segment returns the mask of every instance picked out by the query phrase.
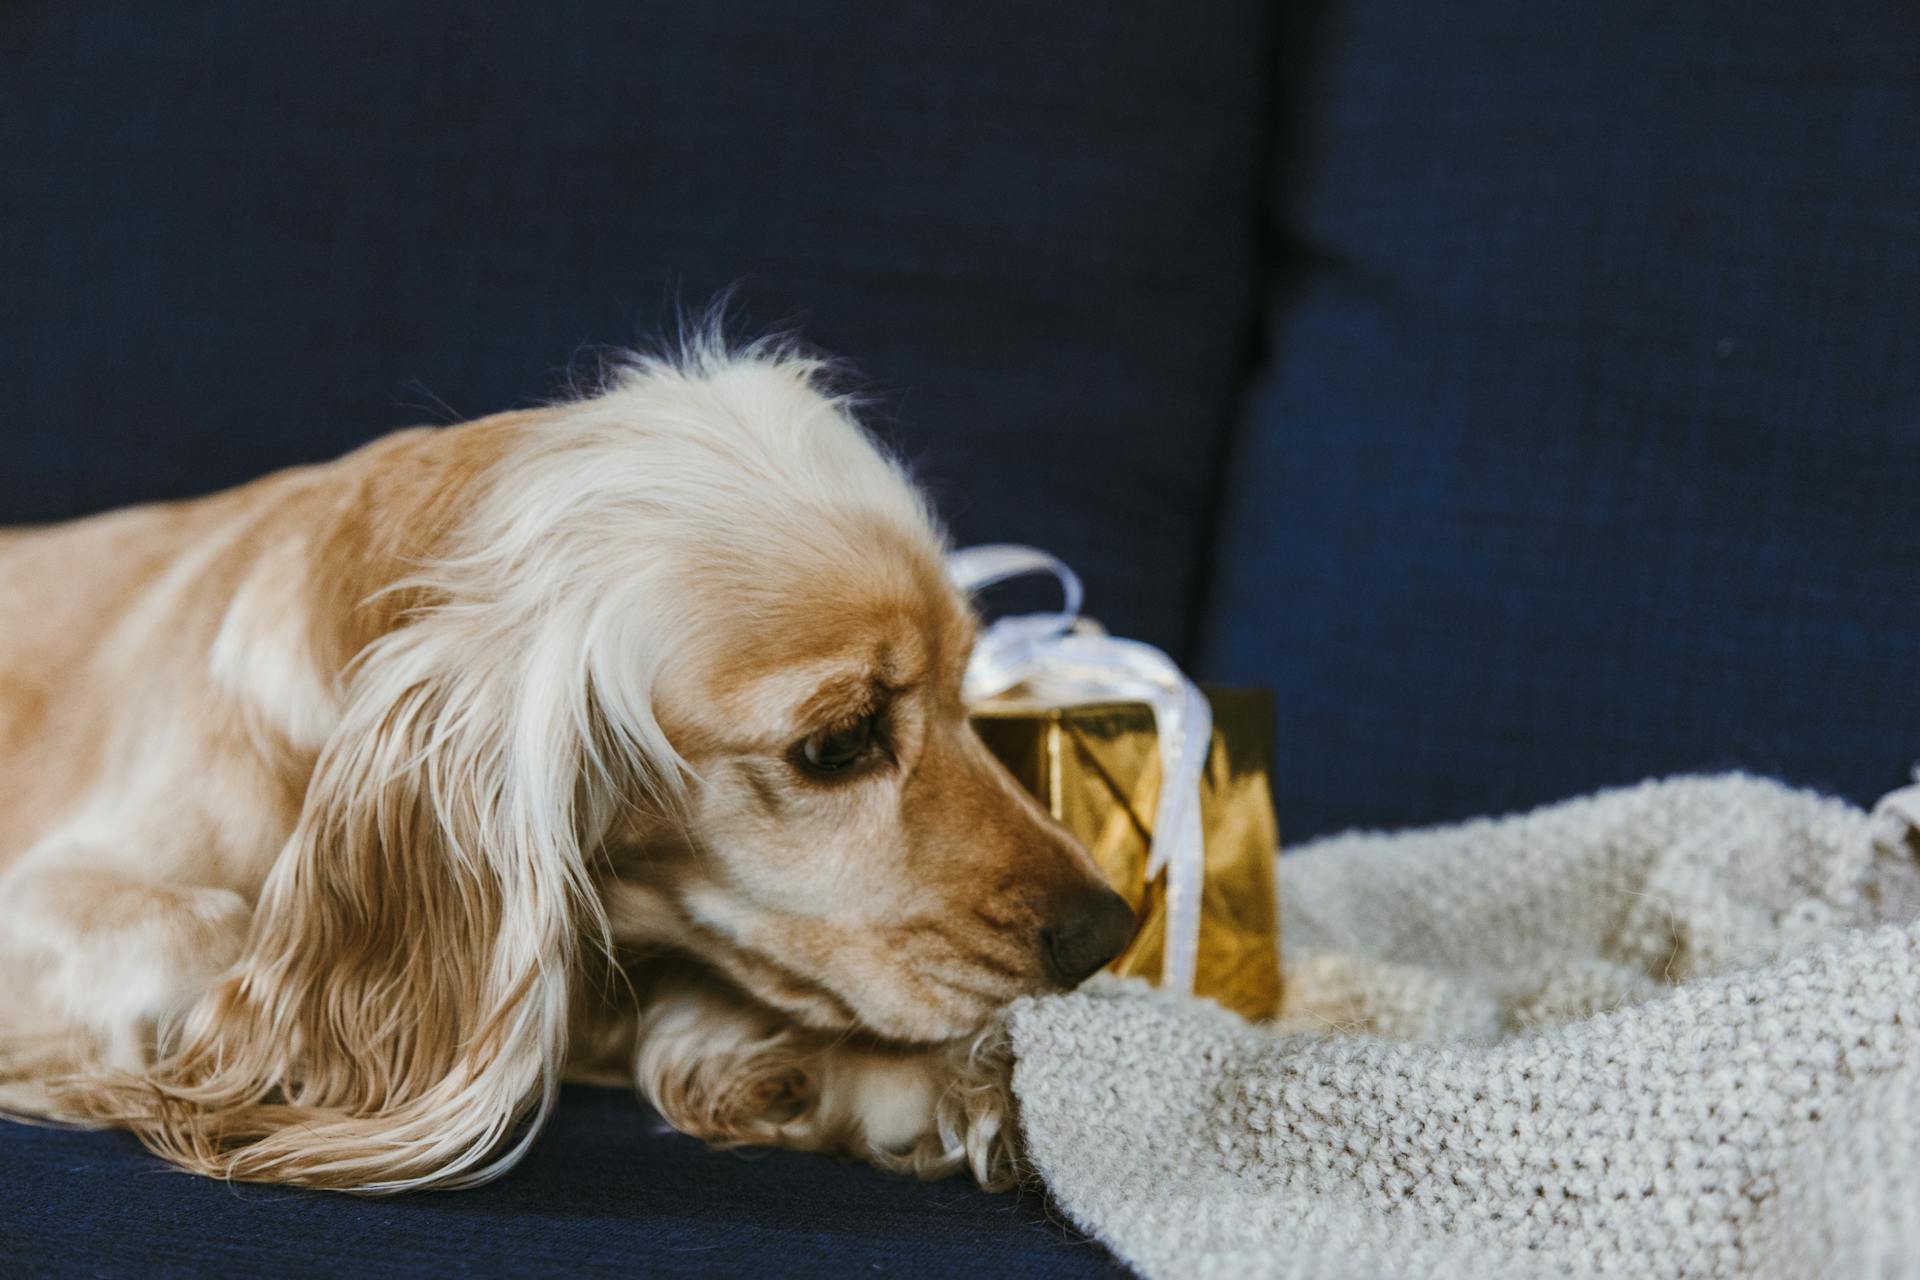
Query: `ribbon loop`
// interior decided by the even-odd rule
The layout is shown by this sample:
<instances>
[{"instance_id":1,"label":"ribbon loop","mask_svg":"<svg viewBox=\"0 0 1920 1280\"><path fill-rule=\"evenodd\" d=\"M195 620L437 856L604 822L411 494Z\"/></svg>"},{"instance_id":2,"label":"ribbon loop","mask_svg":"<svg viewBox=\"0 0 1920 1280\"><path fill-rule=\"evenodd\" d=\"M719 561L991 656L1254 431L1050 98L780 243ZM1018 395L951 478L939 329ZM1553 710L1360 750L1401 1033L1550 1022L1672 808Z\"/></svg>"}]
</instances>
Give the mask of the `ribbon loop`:
<instances>
[{"instance_id":1,"label":"ribbon loop","mask_svg":"<svg viewBox=\"0 0 1920 1280\"><path fill-rule=\"evenodd\" d=\"M965 676L964 695L973 704L1022 686L1050 705L1069 706L1105 701L1141 701L1152 709L1162 770L1146 876L1166 875L1167 924L1161 984L1168 988L1191 991L1197 966L1204 855L1198 790L1212 736L1211 708L1198 689L1163 651L1141 642L1081 630L1082 583L1069 566L1045 551L1015 544L990 544L958 550L949 557L949 576L959 588L971 593L1009 579L1036 573L1049 573L1062 585L1062 609L995 619L979 637Z\"/></svg>"}]
</instances>

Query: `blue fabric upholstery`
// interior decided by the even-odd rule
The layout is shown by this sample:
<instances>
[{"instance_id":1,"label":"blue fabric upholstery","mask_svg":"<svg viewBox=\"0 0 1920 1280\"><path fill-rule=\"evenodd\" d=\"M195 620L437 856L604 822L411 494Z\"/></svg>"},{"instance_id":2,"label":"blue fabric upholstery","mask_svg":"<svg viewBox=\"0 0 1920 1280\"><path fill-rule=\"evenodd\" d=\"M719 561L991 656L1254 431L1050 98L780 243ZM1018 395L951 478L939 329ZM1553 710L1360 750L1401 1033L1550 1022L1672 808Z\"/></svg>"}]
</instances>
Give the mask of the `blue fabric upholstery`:
<instances>
[{"instance_id":1,"label":"blue fabric upholstery","mask_svg":"<svg viewBox=\"0 0 1920 1280\"><path fill-rule=\"evenodd\" d=\"M1208 622L1208 673L1278 689L1281 827L1294 837L1352 825L1423 823L1535 803L1663 772L1740 765L1867 800L1899 783L1920 749L1920 367L1920 12L1898 0L1561 6L1506 0L1360 0L1305 6L1286 42L1295 59L1288 162L1277 175L1274 220L1285 268L1270 284L1270 364L1238 448Z\"/></svg>"},{"instance_id":2,"label":"blue fabric upholstery","mask_svg":"<svg viewBox=\"0 0 1920 1280\"><path fill-rule=\"evenodd\" d=\"M1117 1273L1106 1253L1055 1222L1037 1192L990 1196L961 1181L923 1184L884 1175L865 1166L786 1152L716 1152L669 1130L622 1091L569 1087L543 1138L511 1175L480 1189L373 1200L261 1186L233 1186L169 1171L122 1133L81 1133L0 1123L0 1269L12 1275L65 1276L608 1276L953 1277L962 1280L1011 1275L1090 1277Z\"/></svg>"},{"instance_id":3,"label":"blue fabric upholstery","mask_svg":"<svg viewBox=\"0 0 1920 1280\"><path fill-rule=\"evenodd\" d=\"M1003 0L951 7L926 0L740 0L487 6L371 0L290 6L236 0L68 5L32 1L0 10L0 281L0 387L7 399L8 467L0 475L0 525L220 487L295 461L325 458L393 426L487 413L559 393L586 344L634 342L738 283L734 329L748 334L796 324L813 345L849 356L881 402L875 416L933 488L960 538L1033 540L1073 559L1113 624L1170 644L1184 642L1215 469L1256 299L1254 221L1267 86L1264 0L1227 0L1190 14L1145 1L1052 11ZM1190 446L1169 458L1169 432Z\"/></svg>"}]
</instances>

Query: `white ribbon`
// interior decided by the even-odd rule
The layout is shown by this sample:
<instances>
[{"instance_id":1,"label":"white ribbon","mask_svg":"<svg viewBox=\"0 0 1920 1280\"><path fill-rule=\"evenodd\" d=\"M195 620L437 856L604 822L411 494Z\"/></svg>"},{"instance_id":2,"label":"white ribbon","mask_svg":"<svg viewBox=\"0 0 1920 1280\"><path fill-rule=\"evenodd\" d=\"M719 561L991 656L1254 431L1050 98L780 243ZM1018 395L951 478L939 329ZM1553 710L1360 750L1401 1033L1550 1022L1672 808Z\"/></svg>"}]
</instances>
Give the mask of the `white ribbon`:
<instances>
[{"instance_id":1,"label":"white ribbon","mask_svg":"<svg viewBox=\"0 0 1920 1280\"><path fill-rule=\"evenodd\" d=\"M1141 642L1100 634L1078 617L1084 594L1078 577L1058 558L1032 547L997 543L962 549L949 556L949 576L969 594L1014 577L1047 572L1059 581L1065 602L1059 611L1005 617L992 622L979 637L965 676L964 695L971 704L981 702L1022 685L1047 705L1067 706L1106 701L1140 701L1152 708L1162 767L1146 879L1165 873L1167 916L1161 986L1191 992L1196 971L1204 865L1199 786L1211 741L1211 710L1203 695L1164 652Z\"/></svg>"}]
</instances>

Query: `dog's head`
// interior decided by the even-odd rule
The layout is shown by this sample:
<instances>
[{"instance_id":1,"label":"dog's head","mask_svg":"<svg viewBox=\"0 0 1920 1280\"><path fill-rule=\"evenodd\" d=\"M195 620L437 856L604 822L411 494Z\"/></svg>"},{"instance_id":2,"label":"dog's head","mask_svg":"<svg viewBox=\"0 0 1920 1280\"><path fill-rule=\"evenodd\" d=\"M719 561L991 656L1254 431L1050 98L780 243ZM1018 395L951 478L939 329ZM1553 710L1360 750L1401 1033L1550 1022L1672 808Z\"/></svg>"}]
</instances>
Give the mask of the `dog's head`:
<instances>
[{"instance_id":1,"label":"dog's head","mask_svg":"<svg viewBox=\"0 0 1920 1280\"><path fill-rule=\"evenodd\" d=\"M960 687L977 626L970 604L947 581L941 543L915 491L833 401L816 391L805 366L735 366L687 392L710 403L708 431L729 441L734 507L682 545L666 584L684 619L653 681L655 715L687 772L678 822L661 823L644 798L613 853L622 882L613 892L616 930L628 919L700 959L761 1000L806 1025L917 1041L961 1035L1014 996L1072 987L1112 959L1132 936L1133 915L1080 848L990 755L970 726Z\"/></svg>"},{"instance_id":2,"label":"dog's head","mask_svg":"<svg viewBox=\"0 0 1920 1280\"><path fill-rule=\"evenodd\" d=\"M960 1035L1014 996L1072 987L1112 959L1131 937L1134 917L1081 850L989 754L969 724L960 685L974 635L974 617L943 576L937 545L921 525L894 526L856 509L815 512L814 519L844 521L845 552L815 559L772 551L757 565L735 567L744 580L713 582L706 642L679 656L658 694L665 730L693 773L683 830L644 842L623 864L675 914L671 937L760 999L811 1027L859 1026L889 1037L919 1040Z\"/></svg>"}]
</instances>

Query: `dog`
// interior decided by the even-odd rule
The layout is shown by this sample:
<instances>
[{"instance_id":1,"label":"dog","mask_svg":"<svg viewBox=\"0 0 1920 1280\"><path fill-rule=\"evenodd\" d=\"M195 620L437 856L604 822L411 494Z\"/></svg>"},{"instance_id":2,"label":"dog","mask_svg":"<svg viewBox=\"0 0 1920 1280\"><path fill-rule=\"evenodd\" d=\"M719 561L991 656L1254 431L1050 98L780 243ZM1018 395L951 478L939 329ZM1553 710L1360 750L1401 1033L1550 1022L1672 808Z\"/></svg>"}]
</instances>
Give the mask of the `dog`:
<instances>
[{"instance_id":1,"label":"dog","mask_svg":"<svg viewBox=\"0 0 1920 1280\"><path fill-rule=\"evenodd\" d=\"M564 404L387 435L332 463L295 468L216 495L0 535L0 1107L16 1115L128 1128L168 1161L204 1175L378 1193L477 1184L509 1170L536 1135L563 1078L630 1082L674 1127L708 1140L844 1152L902 1171L1007 1182L1015 1159L1004 1062L991 1019L1014 998L1073 988L1123 949L1135 920L1080 847L996 762L970 728L961 688L977 618L943 572L944 538L908 476L867 437L817 361L788 347L700 341L669 357L631 357L599 392Z\"/></svg>"}]
</instances>

